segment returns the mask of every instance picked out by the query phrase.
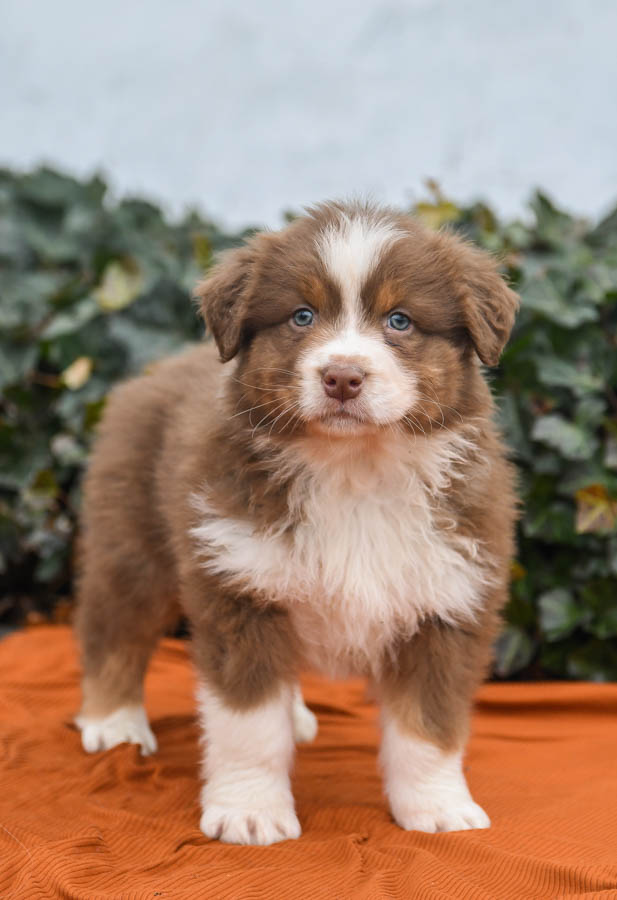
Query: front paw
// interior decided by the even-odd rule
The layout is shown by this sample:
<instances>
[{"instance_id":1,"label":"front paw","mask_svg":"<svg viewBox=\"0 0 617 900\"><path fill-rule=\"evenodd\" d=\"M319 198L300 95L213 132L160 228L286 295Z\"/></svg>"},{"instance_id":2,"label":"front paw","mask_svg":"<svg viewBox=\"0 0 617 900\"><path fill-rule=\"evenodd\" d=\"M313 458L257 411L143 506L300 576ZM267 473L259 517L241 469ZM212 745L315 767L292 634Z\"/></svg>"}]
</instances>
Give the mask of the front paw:
<instances>
[{"instance_id":1,"label":"front paw","mask_svg":"<svg viewBox=\"0 0 617 900\"><path fill-rule=\"evenodd\" d=\"M93 717L79 716L75 717L75 723L81 731L82 745L85 751L89 753L110 749L122 743L132 743L140 745L142 755L146 756L156 752L157 748L157 741L150 728L144 708L140 706L125 706L104 717Z\"/></svg>"},{"instance_id":2,"label":"front paw","mask_svg":"<svg viewBox=\"0 0 617 900\"><path fill-rule=\"evenodd\" d=\"M240 807L212 804L205 807L200 823L200 828L206 836L228 843L251 845L267 845L290 839L297 839L301 833L301 828L292 805L274 805L267 808L251 808L250 804Z\"/></svg>"},{"instance_id":3,"label":"front paw","mask_svg":"<svg viewBox=\"0 0 617 900\"><path fill-rule=\"evenodd\" d=\"M409 797L397 797L391 801L392 814L398 825L405 830L427 832L429 833L490 828L490 819L481 807L469 797L444 796L424 796L415 794Z\"/></svg>"}]
</instances>

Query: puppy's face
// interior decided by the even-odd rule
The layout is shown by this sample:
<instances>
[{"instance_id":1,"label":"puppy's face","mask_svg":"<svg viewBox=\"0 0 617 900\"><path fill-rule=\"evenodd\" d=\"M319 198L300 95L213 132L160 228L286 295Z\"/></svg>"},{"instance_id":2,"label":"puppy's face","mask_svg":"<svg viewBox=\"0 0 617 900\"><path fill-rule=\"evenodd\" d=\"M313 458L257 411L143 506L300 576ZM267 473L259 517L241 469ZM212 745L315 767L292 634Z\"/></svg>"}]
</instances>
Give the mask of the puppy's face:
<instances>
[{"instance_id":1,"label":"puppy's face","mask_svg":"<svg viewBox=\"0 0 617 900\"><path fill-rule=\"evenodd\" d=\"M278 234L260 234L244 248L231 252L199 289L205 317L225 361L239 354L239 363L230 383L235 416L244 417L255 432L266 430L271 435L308 432L342 437L387 428L428 432L466 414L476 354L487 364L496 364L512 324L518 298L502 282L491 259L452 237L426 231L412 219L379 208L332 205L319 207Z\"/></svg>"}]
</instances>

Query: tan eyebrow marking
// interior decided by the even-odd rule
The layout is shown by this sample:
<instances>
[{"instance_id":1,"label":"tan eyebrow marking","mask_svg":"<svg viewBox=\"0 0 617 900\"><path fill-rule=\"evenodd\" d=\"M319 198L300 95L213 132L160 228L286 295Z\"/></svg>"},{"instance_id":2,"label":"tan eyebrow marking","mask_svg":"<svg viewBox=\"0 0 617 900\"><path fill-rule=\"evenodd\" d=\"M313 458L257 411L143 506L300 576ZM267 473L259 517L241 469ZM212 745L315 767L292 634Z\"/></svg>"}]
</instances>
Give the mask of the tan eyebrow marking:
<instances>
[{"instance_id":1,"label":"tan eyebrow marking","mask_svg":"<svg viewBox=\"0 0 617 900\"><path fill-rule=\"evenodd\" d=\"M317 275L308 275L302 280L301 287L302 296L305 300L318 311L323 309L326 305L328 300L328 295L326 287L323 281Z\"/></svg>"},{"instance_id":2,"label":"tan eyebrow marking","mask_svg":"<svg viewBox=\"0 0 617 900\"><path fill-rule=\"evenodd\" d=\"M377 313L384 314L396 308L402 301L400 286L391 280L380 283L375 294L374 300L371 305Z\"/></svg>"}]
</instances>

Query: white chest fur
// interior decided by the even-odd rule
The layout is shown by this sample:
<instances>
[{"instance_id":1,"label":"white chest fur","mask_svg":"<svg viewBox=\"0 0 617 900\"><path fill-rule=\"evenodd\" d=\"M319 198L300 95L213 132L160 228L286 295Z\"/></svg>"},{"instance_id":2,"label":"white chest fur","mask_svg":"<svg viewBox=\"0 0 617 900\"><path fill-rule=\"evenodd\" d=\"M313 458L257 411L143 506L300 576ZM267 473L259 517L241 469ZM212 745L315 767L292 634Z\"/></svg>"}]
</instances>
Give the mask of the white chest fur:
<instances>
[{"instance_id":1,"label":"white chest fur","mask_svg":"<svg viewBox=\"0 0 617 900\"><path fill-rule=\"evenodd\" d=\"M379 463L357 457L305 467L298 476L290 496L290 517L275 529L259 532L249 520L221 517L209 502L207 491L192 498L202 520L191 532L205 567L272 602L282 603L289 609L304 645L308 664L333 672L365 671L377 667L386 647L400 635L411 635L425 616L434 615L450 623L472 618L489 577L490 564L475 541L458 534L456 524L436 514L440 493L447 491L470 441L462 437L436 437L405 443L403 451Z\"/></svg>"}]
</instances>

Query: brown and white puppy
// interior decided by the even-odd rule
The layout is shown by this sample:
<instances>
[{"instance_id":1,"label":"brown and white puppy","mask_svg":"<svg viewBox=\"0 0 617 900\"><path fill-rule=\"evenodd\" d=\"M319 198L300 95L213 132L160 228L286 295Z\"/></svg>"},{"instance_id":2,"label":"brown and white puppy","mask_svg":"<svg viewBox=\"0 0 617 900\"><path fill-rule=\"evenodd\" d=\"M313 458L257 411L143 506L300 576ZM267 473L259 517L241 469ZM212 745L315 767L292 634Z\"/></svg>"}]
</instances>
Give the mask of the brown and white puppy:
<instances>
[{"instance_id":1,"label":"brown and white puppy","mask_svg":"<svg viewBox=\"0 0 617 900\"><path fill-rule=\"evenodd\" d=\"M366 674L381 702L383 723L382 765L392 813L401 828L431 831L488 827L489 818L470 796L461 767L472 696L485 671L505 598L515 513L511 470L492 421L493 404L479 364L495 365L511 330L517 302L488 256L448 234L428 232L413 219L379 207L334 203L318 206L279 233L263 233L226 255L198 290L203 312L224 366L207 344L169 361L112 393L85 483L83 561L77 627L83 650L83 708L78 719L85 749L92 752L131 740L147 754L157 748L142 705L142 682L148 659L178 599L191 624L202 721L206 737L201 827L205 834L229 842L265 844L300 835L289 780L294 738L311 738L316 726L297 689L297 672L306 665L335 675Z\"/></svg>"}]
</instances>

